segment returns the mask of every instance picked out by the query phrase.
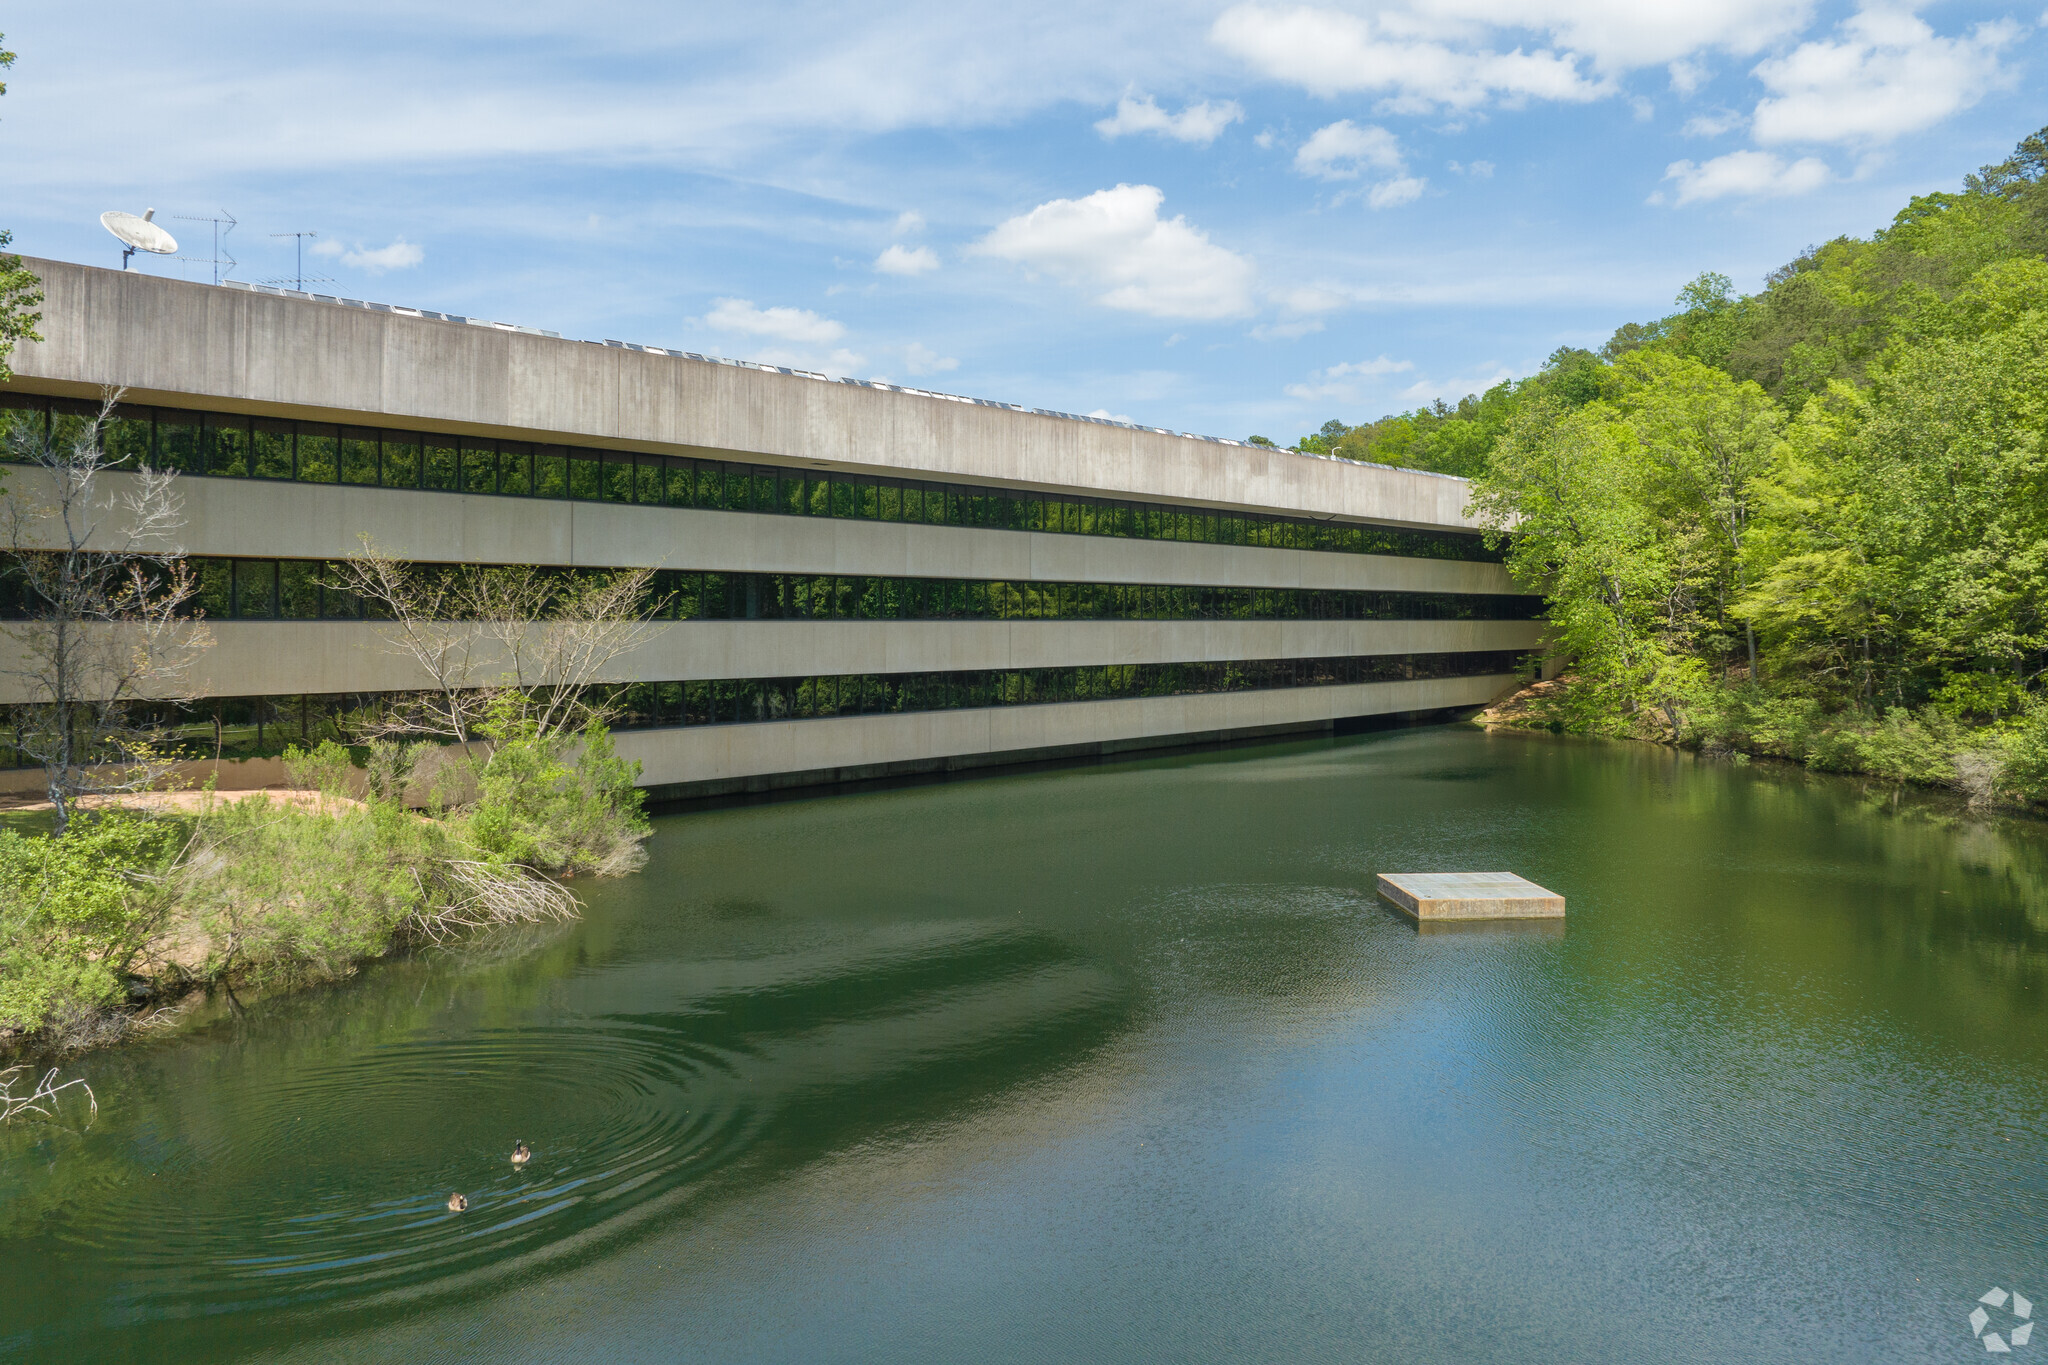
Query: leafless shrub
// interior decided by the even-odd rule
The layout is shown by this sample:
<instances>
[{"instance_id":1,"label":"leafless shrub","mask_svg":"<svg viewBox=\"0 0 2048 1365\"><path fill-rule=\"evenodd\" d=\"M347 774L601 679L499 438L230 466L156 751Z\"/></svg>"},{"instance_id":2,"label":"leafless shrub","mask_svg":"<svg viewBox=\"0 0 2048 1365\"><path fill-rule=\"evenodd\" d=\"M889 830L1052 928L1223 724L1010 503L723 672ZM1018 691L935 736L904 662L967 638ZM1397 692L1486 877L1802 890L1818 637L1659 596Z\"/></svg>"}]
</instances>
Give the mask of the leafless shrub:
<instances>
[{"instance_id":1,"label":"leafless shrub","mask_svg":"<svg viewBox=\"0 0 2048 1365\"><path fill-rule=\"evenodd\" d=\"M1999 781L2003 766L2003 758L1998 752L1987 750L1972 750L1956 754L1953 760L1952 786L1965 797L1970 808L1979 809L1993 804L1997 798Z\"/></svg>"},{"instance_id":2,"label":"leafless shrub","mask_svg":"<svg viewBox=\"0 0 2048 1365\"><path fill-rule=\"evenodd\" d=\"M333 587L361 597L387 624L379 629L390 650L411 659L430 682L430 688L393 700L379 712L358 718L356 730L365 739L423 735L467 745L497 698L510 695L542 740L580 729L589 719L609 720L603 704L591 701L592 688L613 661L645 642L657 604L648 597L653 568L567 575L536 566L424 566L404 563L385 553L365 536L360 551L339 565Z\"/></svg>"},{"instance_id":3,"label":"leafless shrub","mask_svg":"<svg viewBox=\"0 0 2048 1365\"><path fill-rule=\"evenodd\" d=\"M25 1066L19 1065L0 1070L0 1124L33 1115L44 1120L57 1119L61 1113L61 1098L66 1091L81 1090L90 1106L87 1123L97 1116L97 1100L89 1084L80 1076L63 1082L57 1082L58 1068L51 1068L25 1093L17 1093L16 1087L25 1081L21 1073L35 1074Z\"/></svg>"},{"instance_id":4,"label":"leafless shrub","mask_svg":"<svg viewBox=\"0 0 2048 1365\"><path fill-rule=\"evenodd\" d=\"M458 933L503 925L551 923L577 918L580 907L575 897L558 883L529 868L504 866L476 860L438 859L430 871L449 897L436 903L436 898L425 894L424 882L422 901L432 907L410 915L405 928L438 943Z\"/></svg>"},{"instance_id":5,"label":"leafless shrub","mask_svg":"<svg viewBox=\"0 0 2048 1365\"><path fill-rule=\"evenodd\" d=\"M178 696L189 668L212 638L187 610L198 586L175 535L183 524L173 473L137 466L125 491L108 492L104 476L129 460L108 455L101 440L122 392L108 389L98 413L79 435L64 444L19 427L10 436L10 456L28 469L0 497L0 531L29 603L29 619L0 626L0 672L12 677L27 701L16 709L14 746L41 764L60 832L85 796L144 789L158 782L174 762L167 729L136 709L135 703Z\"/></svg>"},{"instance_id":6,"label":"leafless shrub","mask_svg":"<svg viewBox=\"0 0 2048 1365\"><path fill-rule=\"evenodd\" d=\"M647 832L643 831L634 837L617 839L599 861L593 875L604 877L624 876L639 871L646 864L648 857L644 844Z\"/></svg>"}]
</instances>

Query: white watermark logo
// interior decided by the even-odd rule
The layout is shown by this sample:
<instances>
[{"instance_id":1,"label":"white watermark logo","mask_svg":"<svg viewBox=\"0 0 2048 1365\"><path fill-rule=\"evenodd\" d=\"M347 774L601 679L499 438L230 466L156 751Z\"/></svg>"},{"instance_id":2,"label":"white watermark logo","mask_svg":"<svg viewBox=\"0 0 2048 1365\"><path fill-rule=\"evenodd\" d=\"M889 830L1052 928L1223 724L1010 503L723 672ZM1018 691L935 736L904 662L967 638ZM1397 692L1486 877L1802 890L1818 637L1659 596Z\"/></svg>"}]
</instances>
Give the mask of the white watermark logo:
<instances>
[{"instance_id":1,"label":"white watermark logo","mask_svg":"<svg viewBox=\"0 0 2048 1365\"><path fill-rule=\"evenodd\" d=\"M1993 1353L2010 1353L2012 1347L2029 1344L2034 1324L2031 1318L2033 1303L2022 1294L1995 1286L1979 1298L1978 1305L1969 1315L1970 1326L1987 1351ZM1994 1320L1986 1305L2012 1320L2004 1325L2005 1331L1989 1330Z\"/></svg>"}]
</instances>

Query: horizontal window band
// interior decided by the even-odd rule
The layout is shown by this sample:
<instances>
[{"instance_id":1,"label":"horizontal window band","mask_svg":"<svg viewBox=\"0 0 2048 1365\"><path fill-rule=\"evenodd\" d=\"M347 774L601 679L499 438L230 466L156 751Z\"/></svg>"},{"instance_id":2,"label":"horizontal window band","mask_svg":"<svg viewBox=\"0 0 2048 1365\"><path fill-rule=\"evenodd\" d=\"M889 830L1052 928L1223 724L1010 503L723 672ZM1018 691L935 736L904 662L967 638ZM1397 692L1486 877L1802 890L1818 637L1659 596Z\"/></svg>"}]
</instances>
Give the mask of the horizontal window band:
<instances>
[{"instance_id":1,"label":"horizontal window band","mask_svg":"<svg viewBox=\"0 0 2048 1365\"><path fill-rule=\"evenodd\" d=\"M1250 661L1104 665L1031 669L808 676L608 685L593 690L617 712L614 729L633 730L903 714L951 710L1137 699L1502 675L1523 671L1530 655L1497 650ZM277 752L289 744L348 737L347 718L405 694L311 694L136 704L134 710L178 729L177 741L191 757L244 757ZM23 761L6 745L16 707L0 707L0 760Z\"/></svg>"},{"instance_id":2,"label":"horizontal window band","mask_svg":"<svg viewBox=\"0 0 2048 1365\"><path fill-rule=\"evenodd\" d=\"M1543 598L1523 595L914 578L877 576L656 570L647 598L657 620L977 621L1066 620L1070 621L1529 620L1542 618ZM249 559L191 556L188 561L198 585L190 606L210 620L377 620L378 611L341 588L342 566L331 561ZM0 619L25 620L37 615L35 594L0 554ZM567 582L580 576L609 577L615 570L533 569L542 578ZM410 566L422 576L459 573L465 566Z\"/></svg>"},{"instance_id":3,"label":"horizontal window band","mask_svg":"<svg viewBox=\"0 0 2048 1365\"><path fill-rule=\"evenodd\" d=\"M186 474L846 519L1496 563L1504 557L1475 533L1425 531L1091 497L1059 497L935 480L910 480L626 451L613 451L122 404L102 437L109 456ZM12 429L61 443L76 439L98 411L97 404L0 391L0 459Z\"/></svg>"}]
</instances>

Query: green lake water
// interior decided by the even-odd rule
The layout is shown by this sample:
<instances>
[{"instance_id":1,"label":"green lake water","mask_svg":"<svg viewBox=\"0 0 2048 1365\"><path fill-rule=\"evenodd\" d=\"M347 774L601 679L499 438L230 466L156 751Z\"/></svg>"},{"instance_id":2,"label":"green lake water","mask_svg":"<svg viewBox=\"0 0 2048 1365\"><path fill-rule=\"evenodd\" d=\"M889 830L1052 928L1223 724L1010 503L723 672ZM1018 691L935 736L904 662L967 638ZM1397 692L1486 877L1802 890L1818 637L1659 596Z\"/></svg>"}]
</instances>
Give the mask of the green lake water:
<instances>
[{"instance_id":1,"label":"green lake water","mask_svg":"<svg viewBox=\"0 0 2048 1365\"><path fill-rule=\"evenodd\" d=\"M1994 1284L2048 1305L2048 829L1961 821L1847 781L1700 761L1661 750L1449 728L1280 745L661 817L641 876L586 884L583 922L385 963L344 986L227 1010L183 1034L83 1059L103 1110L85 1133L19 1129L0 1135L0 1358L112 1361L1288 1361L1333 1362L1940 1361L1984 1358L1967 1316ZM1420 930L1372 897L1377 870L1514 870L1568 897L1568 923ZM538 1154L524 1170L505 1160L515 1137Z\"/></svg>"}]
</instances>

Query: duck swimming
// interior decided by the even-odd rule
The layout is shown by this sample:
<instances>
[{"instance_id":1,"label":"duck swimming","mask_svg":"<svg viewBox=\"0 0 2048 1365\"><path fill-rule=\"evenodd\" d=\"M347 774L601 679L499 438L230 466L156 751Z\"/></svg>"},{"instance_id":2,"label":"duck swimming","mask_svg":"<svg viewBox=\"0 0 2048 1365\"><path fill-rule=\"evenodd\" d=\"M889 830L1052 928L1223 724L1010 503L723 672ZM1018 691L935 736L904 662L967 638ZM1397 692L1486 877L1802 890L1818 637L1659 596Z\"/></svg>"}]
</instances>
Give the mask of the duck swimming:
<instances>
[{"instance_id":1,"label":"duck swimming","mask_svg":"<svg viewBox=\"0 0 2048 1365\"><path fill-rule=\"evenodd\" d=\"M459 1213L468 1210L469 1202L465 1194L457 1192L451 1194L447 1201L446 1207L451 1211Z\"/></svg>"},{"instance_id":2,"label":"duck swimming","mask_svg":"<svg viewBox=\"0 0 2048 1365\"><path fill-rule=\"evenodd\" d=\"M531 1149L521 1140L515 1140L515 1144L510 1156L510 1161L516 1166L525 1164L532 1159Z\"/></svg>"}]
</instances>

